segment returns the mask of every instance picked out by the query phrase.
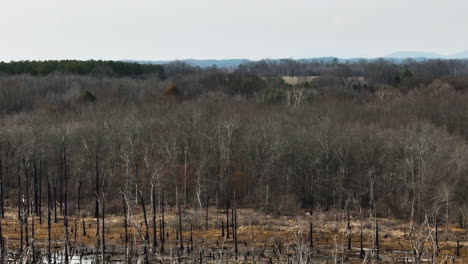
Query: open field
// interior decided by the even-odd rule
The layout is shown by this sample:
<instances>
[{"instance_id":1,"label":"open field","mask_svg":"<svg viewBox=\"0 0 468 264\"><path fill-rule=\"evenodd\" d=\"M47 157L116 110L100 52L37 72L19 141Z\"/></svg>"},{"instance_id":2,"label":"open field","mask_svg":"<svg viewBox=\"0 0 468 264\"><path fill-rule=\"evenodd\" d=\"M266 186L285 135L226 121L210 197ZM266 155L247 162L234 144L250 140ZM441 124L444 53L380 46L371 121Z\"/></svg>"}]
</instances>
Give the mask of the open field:
<instances>
[{"instance_id":1,"label":"open field","mask_svg":"<svg viewBox=\"0 0 468 264\"><path fill-rule=\"evenodd\" d=\"M369 219L368 215L361 218L360 214L350 214L351 241L351 250L348 249L349 232L347 214L342 212L315 212L313 216L302 211L295 216L281 216L275 217L248 209L237 209L237 254L231 224L229 239L225 228L223 237L221 227L226 221L225 210L209 209L208 230L205 225L206 211L187 209L181 212L183 250L181 248L179 235L177 231L179 226L177 210L168 210L165 219L165 243L161 243L160 224L156 225L156 246L154 246L152 224L149 220L149 242L147 249L149 262L178 263L329 263L414 263L414 249L422 252L420 256L421 263L468 263L468 249L467 230L450 225L449 232L445 234L445 226L438 229L438 253L435 255L435 233L433 225L414 225L414 233L410 234L411 223L393 219ZM145 249L145 226L142 214L130 215L128 224L129 242L125 242L124 216L106 216L105 222L106 262L130 262L143 261ZM101 236L96 235L96 218L84 217L69 217L69 241L70 253L78 260L101 259L101 247L97 247ZM34 219L34 234L33 230L33 216L28 219L29 243L23 242L23 259L31 258L30 253L39 249L47 260L47 220L44 216L40 225L37 215ZM20 229L15 212L9 210L2 222L3 234L10 259L20 256ZM59 216L57 223L52 223L51 234L52 257L62 258L64 244L64 230L63 219ZM376 220L379 227L378 232L379 248L377 261ZM310 223L313 223L313 246L310 242ZM361 246L361 226L362 228L362 244L364 256L360 258ZM456 240L460 240L459 256L458 257ZM161 223L159 216L156 223Z\"/></svg>"}]
</instances>

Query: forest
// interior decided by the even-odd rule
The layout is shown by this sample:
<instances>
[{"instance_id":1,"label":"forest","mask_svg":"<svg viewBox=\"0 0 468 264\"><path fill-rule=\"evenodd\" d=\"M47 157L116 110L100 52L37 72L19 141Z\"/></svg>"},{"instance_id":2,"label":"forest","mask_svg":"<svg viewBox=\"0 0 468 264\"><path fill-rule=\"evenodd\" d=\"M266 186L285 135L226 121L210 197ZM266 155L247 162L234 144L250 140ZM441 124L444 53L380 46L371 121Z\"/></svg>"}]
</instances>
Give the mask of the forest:
<instances>
[{"instance_id":1,"label":"forest","mask_svg":"<svg viewBox=\"0 0 468 264\"><path fill-rule=\"evenodd\" d=\"M399 62L380 59L344 63L285 59L250 62L233 69L213 67L201 68L177 61L163 66L121 62L84 61L13 62L0 64L0 236L1 260L16 259L37 263L61 260L65 263L76 263L72 257L95 254L95 262L111 262L115 252L125 245L125 260L141 257L144 263L171 263L175 261L193 263L339 263L381 262L386 263L468 263L466 220L468 209L468 60L406 60ZM266 235L267 229L281 219L302 223L277 235ZM401 253L395 253L395 262L383 252L396 252L394 229L401 230ZM216 258L222 236L232 250Z\"/></svg>"}]
</instances>

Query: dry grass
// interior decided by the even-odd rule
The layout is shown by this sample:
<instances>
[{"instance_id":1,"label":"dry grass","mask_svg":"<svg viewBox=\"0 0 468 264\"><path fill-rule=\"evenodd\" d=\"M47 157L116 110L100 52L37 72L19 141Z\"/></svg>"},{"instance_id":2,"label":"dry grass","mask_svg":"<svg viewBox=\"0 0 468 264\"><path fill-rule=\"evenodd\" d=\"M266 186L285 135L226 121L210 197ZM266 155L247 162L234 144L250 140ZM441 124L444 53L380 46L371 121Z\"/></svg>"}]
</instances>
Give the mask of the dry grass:
<instances>
[{"instance_id":1,"label":"dry grass","mask_svg":"<svg viewBox=\"0 0 468 264\"><path fill-rule=\"evenodd\" d=\"M314 259L321 261L341 259L348 263L363 263L358 257L360 241L360 219L356 217L352 218L352 251L347 250L347 239L346 218L340 213L336 221L324 219L333 219L329 213L317 213L313 216L304 213L293 217L274 217L247 209L239 209L238 214L238 231L239 259L245 259L254 255L257 260L273 258L274 259L297 255L298 249L309 246L309 224L312 219L314 226L314 248L307 253ZM194 226L193 235L194 251L201 249L214 252L233 252L234 244L232 233L229 239L221 236L221 221L225 221L225 215L223 211L210 208L209 229L205 230L204 211L185 210L183 217L183 231L184 245L188 246L190 235L190 223ZM380 254L383 263L393 263L405 257L412 258L412 252L409 233L409 223L393 219L378 219L379 225L379 236L381 244ZM454 257L457 263L468 263L468 253L467 230L450 226L450 231L446 236L443 230L439 231L439 241L440 248L439 259L450 259ZM69 235L71 244L80 247L93 248L97 245L96 228L96 220L88 217L76 219L77 223L75 228L75 217L69 217ZM118 247L124 245L124 239L123 216L107 216L106 221L106 228L105 232L108 248L113 246ZM18 249L20 240L20 227L16 218L16 213L9 210L2 222L4 238L10 250ZM177 215L175 211L167 210L166 229L168 235L164 246L166 252L175 250L179 247L176 234L176 230L178 226ZM143 237L144 223L141 215L131 216L129 231L133 237L132 242L136 247L140 247L144 244ZM39 225L39 217L35 217L34 240L34 245L45 248L47 241L47 225L46 218ZM364 218L363 223L364 248L368 250L373 248L374 230L374 222ZM52 223L52 245L58 248L63 243L64 233L63 222L60 218L57 223ZM456 239L460 239L461 249L461 257L455 257ZM429 254L432 249L432 240L426 244L425 254ZM32 238L32 217L30 217L28 230ZM84 219L87 234L83 235L82 223ZM152 229L149 236L152 238Z\"/></svg>"}]
</instances>

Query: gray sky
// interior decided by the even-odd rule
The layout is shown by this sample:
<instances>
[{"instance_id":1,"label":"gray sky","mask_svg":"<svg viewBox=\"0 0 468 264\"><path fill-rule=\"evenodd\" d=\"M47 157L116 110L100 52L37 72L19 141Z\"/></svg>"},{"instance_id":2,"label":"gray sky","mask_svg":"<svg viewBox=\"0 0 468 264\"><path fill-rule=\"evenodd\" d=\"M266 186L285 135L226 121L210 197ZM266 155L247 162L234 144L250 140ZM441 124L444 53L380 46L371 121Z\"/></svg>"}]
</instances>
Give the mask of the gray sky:
<instances>
[{"instance_id":1,"label":"gray sky","mask_svg":"<svg viewBox=\"0 0 468 264\"><path fill-rule=\"evenodd\" d=\"M376 57L403 50L430 51L447 54L468 50L468 14L468 1L463 0L270 0L0 0L0 60L47 59L136 59L141 60L250 58L248 59L317 57L324 56L353 57Z\"/></svg>"}]
</instances>

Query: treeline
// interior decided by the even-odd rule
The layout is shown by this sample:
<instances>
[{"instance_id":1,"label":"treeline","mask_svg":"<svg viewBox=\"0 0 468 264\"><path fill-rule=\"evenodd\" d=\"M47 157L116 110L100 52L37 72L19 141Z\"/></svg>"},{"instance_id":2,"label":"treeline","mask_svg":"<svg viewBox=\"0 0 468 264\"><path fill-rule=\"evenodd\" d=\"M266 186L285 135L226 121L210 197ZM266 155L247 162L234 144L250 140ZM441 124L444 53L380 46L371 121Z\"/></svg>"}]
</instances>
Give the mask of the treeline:
<instances>
[{"instance_id":1,"label":"treeline","mask_svg":"<svg viewBox=\"0 0 468 264\"><path fill-rule=\"evenodd\" d=\"M386 67L395 67L386 61L385 67L366 67L388 77L389 83L366 77L320 76L296 85L289 84L279 76L261 76L254 72L229 71L215 68L202 69L179 63L166 65L167 78L151 75L139 78L86 74L50 74L46 76L4 75L0 77L0 154L1 204L13 206L24 200L29 204L43 204L48 186L59 211L68 200L70 214L95 211L96 195L106 199L106 213L120 213L122 192L138 204L140 190L145 201L149 201L152 187L159 194L166 192L165 200L170 204L182 203L200 209L208 204L221 206L235 196L239 206L250 207L280 214L293 213L302 208L317 210L350 209L370 209L380 215L419 220L425 217L440 217L442 213L451 221L463 221L468 211L468 143L468 109L463 67L438 73L435 69L428 74L411 64L398 66L399 84L393 83L395 76L385 73ZM162 96L172 82L178 87L178 95ZM429 69L433 62L420 66ZM323 65L323 67L344 67L339 65Z\"/></svg>"},{"instance_id":2,"label":"treeline","mask_svg":"<svg viewBox=\"0 0 468 264\"><path fill-rule=\"evenodd\" d=\"M35 76L45 76L53 73L66 74L91 75L99 76L136 77L146 75L154 75L161 78L164 78L164 70L162 66L158 65L131 63L127 62L92 60L85 61L73 60L52 60L48 61L22 61L0 62L0 74L29 74Z\"/></svg>"},{"instance_id":3,"label":"treeline","mask_svg":"<svg viewBox=\"0 0 468 264\"><path fill-rule=\"evenodd\" d=\"M468 160L467 94L437 81L427 86L415 87L411 93L400 93L396 90L380 90L388 93L362 93L351 97L325 93L291 104L287 102L260 103L254 94L248 96L211 92L183 99L160 96L171 80L149 79L105 78L54 75L46 77L13 76L0 78L2 90L18 82L27 82L23 89L10 89L10 95L30 98L31 107L2 115L0 121L0 153L3 193L6 205L15 206L19 200L45 199L48 182L59 210L68 199L70 215L80 211L94 212L96 196L105 197L107 213L119 213L121 208L121 189L129 199L139 202L139 190L149 202L152 185L159 195L165 190L167 203L174 205L178 202L198 208L204 207L208 203L220 206L235 196L239 206L256 208L282 214L295 212L301 208L317 210L350 209L371 209L380 215L421 220L426 216L435 217L447 214L451 222L463 219L468 209ZM93 102L74 102L72 94L89 89L98 99Z\"/></svg>"}]
</instances>

